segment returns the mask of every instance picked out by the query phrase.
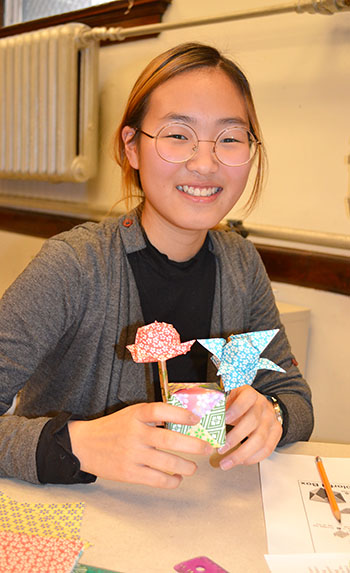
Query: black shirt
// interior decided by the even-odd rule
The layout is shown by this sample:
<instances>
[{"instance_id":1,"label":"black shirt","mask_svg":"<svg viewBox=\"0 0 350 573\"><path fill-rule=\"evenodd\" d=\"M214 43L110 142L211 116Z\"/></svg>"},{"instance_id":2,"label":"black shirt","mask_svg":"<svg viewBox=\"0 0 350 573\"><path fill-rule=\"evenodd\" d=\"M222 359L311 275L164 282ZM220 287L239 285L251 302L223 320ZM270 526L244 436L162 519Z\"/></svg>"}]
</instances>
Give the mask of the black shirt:
<instances>
[{"instance_id":1,"label":"black shirt","mask_svg":"<svg viewBox=\"0 0 350 573\"><path fill-rule=\"evenodd\" d=\"M155 321L170 323L176 328L183 342L199 338L208 338L210 334L210 326L215 286L215 258L208 248L209 239L208 235L199 252L192 259L180 263L171 260L155 248L145 235L146 249L127 255L135 277L145 324L151 323ZM170 382L193 382L206 381L208 351L196 341L188 353L171 359L167 361L168 378ZM156 400L161 400L158 370L157 362L153 364Z\"/></svg>"}]
</instances>

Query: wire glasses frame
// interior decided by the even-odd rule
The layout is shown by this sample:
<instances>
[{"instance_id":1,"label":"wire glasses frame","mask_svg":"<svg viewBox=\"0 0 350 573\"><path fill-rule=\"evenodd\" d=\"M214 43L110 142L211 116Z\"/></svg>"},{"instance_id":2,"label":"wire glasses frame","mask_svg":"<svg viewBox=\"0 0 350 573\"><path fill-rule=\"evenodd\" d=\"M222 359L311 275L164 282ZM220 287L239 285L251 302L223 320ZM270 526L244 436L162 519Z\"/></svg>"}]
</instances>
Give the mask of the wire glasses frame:
<instances>
[{"instance_id":1,"label":"wire glasses frame","mask_svg":"<svg viewBox=\"0 0 350 573\"><path fill-rule=\"evenodd\" d=\"M248 130L241 126L235 126L226 128L219 133L215 140L199 140L195 131L191 126L181 123L169 123L161 128L154 136L139 128L135 130L154 140L157 153L164 160L171 163L183 163L192 159L197 152L199 147L199 143L204 142L213 144L213 152L219 162L227 166L241 166L246 164L253 159L261 142Z\"/></svg>"}]
</instances>

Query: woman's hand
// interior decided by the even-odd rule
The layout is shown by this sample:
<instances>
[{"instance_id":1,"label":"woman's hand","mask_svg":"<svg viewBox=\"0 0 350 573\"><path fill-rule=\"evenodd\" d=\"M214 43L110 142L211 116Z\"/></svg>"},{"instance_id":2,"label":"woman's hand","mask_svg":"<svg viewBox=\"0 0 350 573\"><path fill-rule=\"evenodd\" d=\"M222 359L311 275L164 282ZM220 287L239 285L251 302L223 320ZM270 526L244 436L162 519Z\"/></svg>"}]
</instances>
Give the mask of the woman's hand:
<instances>
[{"instance_id":1,"label":"woman's hand","mask_svg":"<svg viewBox=\"0 0 350 573\"><path fill-rule=\"evenodd\" d=\"M282 435L282 427L276 418L273 406L267 398L248 385L244 385L231 391L227 400L226 423L235 426L227 435L226 444L218 450L220 454L224 454L244 440L242 444L220 461L220 467L224 470L228 470L237 465L242 464L250 465L258 462L269 456L274 450Z\"/></svg>"},{"instance_id":2,"label":"woman's hand","mask_svg":"<svg viewBox=\"0 0 350 573\"><path fill-rule=\"evenodd\" d=\"M192 476L198 467L194 462L163 450L169 450L191 454L211 454L214 450L209 444L197 438L184 435L158 426L164 422L193 425L199 422L199 417L188 410L160 402L155 403L144 403L130 406L110 415L89 421L69 421L68 426L73 452L79 460L82 470L107 479L118 481L143 484L161 488L175 488L181 483L183 476Z\"/></svg>"}]
</instances>

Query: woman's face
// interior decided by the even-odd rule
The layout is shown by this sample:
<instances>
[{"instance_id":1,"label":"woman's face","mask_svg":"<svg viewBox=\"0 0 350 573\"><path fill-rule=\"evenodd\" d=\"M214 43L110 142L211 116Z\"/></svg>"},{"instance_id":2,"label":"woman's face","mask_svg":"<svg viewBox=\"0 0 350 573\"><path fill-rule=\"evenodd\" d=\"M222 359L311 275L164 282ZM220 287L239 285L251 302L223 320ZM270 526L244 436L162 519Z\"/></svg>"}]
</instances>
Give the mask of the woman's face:
<instances>
[{"instance_id":1,"label":"woman's face","mask_svg":"<svg viewBox=\"0 0 350 573\"><path fill-rule=\"evenodd\" d=\"M127 156L132 167L139 170L140 178L145 197L145 202L142 221L146 231L156 225L175 230L192 231L205 231L219 223L237 202L245 187L250 169L250 163L237 167L232 167L221 164L213 152L213 143L199 142L199 149L193 157L185 162L176 164L167 162L158 155L154 140L140 133L138 143L129 141L135 130L125 126L123 133ZM161 127L173 122L182 122L192 127L197 134L199 140L214 140L224 128L239 125L249 127L248 117L244 101L238 89L223 71L210 68L204 68L182 73L170 79L155 89L150 98L148 109L143 121L141 129L152 135L157 134Z\"/></svg>"}]
</instances>

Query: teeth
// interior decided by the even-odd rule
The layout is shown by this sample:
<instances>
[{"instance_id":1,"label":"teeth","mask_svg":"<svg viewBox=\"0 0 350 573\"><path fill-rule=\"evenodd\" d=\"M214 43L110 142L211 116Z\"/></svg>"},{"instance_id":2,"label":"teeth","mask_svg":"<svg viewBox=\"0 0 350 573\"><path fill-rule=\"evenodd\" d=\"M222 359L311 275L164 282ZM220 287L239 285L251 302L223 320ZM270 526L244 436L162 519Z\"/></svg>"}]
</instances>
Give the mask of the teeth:
<instances>
[{"instance_id":1,"label":"teeth","mask_svg":"<svg viewBox=\"0 0 350 573\"><path fill-rule=\"evenodd\" d=\"M221 188L222 187L211 187L201 188L185 185L183 186L179 185L178 184L177 189L186 193L193 196L197 196L208 197L218 192Z\"/></svg>"}]
</instances>

